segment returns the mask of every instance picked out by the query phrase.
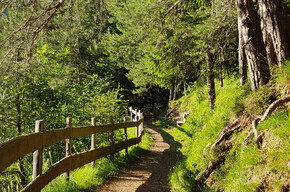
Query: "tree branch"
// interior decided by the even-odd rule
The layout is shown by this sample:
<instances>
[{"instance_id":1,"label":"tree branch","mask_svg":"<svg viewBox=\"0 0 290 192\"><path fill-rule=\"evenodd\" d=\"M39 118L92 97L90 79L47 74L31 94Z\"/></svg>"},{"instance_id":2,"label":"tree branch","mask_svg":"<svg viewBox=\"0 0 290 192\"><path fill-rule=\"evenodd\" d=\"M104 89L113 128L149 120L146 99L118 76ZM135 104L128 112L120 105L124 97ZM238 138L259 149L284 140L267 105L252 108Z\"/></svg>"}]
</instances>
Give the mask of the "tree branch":
<instances>
[{"instance_id":1,"label":"tree branch","mask_svg":"<svg viewBox=\"0 0 290 192\"><path fill-rule=\"evenodd\" d=\"M8 8L13 1L14 0L10 0L1 10L1 14L0 15L2 15L4 11Z\"/></svg>"},{"instance_id":2,"label":"tree branch","mask_svg":"<svg viewBox=\"0 0 290 192\"><path fill-rule=\"evenodd\" d=\"M166 16L173 10L179 5L177 4L179 4L184 0L178 0L175 4L170 7L170 9L168 9L166 13L163 15Z\"/></svg>"},{"instance_id":3,"label":"tree branch","mask_svg":"<svg viewBox=\"0 0 290 192\"><path fill-rule=\"evenodd\" d=\"M29 51L29 58L28 63L32 56L32 52L34 44L35 41L38 35L43 29L54 17L56 13L63 4L64 4L65 0L60 0L58 4L56 4L53 8L55 9L51 15L43 22L40 24L34 32L30 46ZM51 8L47 9L45 12L41 13L44 14L44 13L49 11L53 9Z\"/></svg>"}]
</instances>

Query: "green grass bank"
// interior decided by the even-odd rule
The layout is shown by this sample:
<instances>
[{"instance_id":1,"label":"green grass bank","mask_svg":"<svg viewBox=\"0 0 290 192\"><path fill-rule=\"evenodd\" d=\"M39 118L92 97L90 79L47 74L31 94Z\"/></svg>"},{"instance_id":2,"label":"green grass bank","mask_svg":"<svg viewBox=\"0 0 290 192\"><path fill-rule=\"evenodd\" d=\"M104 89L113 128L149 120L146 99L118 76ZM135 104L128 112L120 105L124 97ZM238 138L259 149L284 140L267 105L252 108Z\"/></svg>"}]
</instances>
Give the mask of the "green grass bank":
<instances>
[{"instance_id":1,"label":"green grass bank","mask_svg":"<svg viewBox=\"0 0 290 192\"><path fill-rule=\"evenodd\" d=\"M268 118L257 126L257 131L263 134L263 143L257 144L251 136L246 144L245 139L252 129L251 122L245 122L246 126L236 130L227 139L225 143L230 143L230 147L226 151L224 146L219 146L211 149L212 144L218 139L217 135L226 124L242 116L251 117L255 117L263 114L270 104L274 101L289 95L290 69L290 64L288 61L277 74L273 68L274 74L270 83L253 93L250 90L248 84L240 87L237 78L232 78L226 79L222 88L216 83L216 98L215 109L211 112L209 111L206 85L202 86L192 85L187 96L184 96L172 104L178 107L180 111L188 111L190 114L185 123L180 127L175 127L167 132L174 137L174 139L182 144L180 151L184 154L185 158L172 169L169 178L172 191L225 191L229 192L236 191L242 192L269 191L287 191L290 187L289 172L290 174L290 132L289 103L276 109ZM196 177L208 168L210 162L219 162L212 173L200 183L196 181Z\"/></svg>"}]
</instances>

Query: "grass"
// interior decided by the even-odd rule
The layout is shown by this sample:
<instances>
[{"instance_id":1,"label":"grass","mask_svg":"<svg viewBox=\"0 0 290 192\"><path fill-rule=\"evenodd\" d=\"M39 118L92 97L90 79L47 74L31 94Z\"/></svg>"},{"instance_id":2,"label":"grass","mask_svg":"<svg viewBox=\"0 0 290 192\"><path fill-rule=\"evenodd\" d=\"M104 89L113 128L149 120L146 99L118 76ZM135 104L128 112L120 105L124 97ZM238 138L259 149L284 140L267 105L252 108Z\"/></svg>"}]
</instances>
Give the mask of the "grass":
<instances>
[{"instance_id":1,"label":"grass","mask_svg":"<svg viewBox=\"0 0 290 192\"><path fill-rule=\"evenodd\" d=\"M237 138L234 146L231 150L224 165L220 168L218 177L216 178L219 184L219 187L225 191L242 191L246 192L251 191L255 191L260 188L261 189L265 187L270 191L282 191L282 188L288 176L290 170L287 165L290 155L290 145L289 117L289 113L284 111L285 112L277 112L270 117L258 126L259 131L264 131L265 133L263 144L260 149L254 143L246 146L241 146L242 140ZM245 133L240 133L235 137L245 138Z\"/></svg>"},{"instance_id":2,"label":"grass","mask_svg":"<svg viewBox=\"0 0 290 192\"><path fill-rule=\"evenodd\" d=\"M217 96L215 108L211 114L208 108L207 90L207 86L199 87L193 86L188 95L183 97L174 103L183 111L189 111L190 115L181 127L177 127L168 131L174 138L178 142L182 143L181 151L185 157L181 162L172 169L169 179L172 191L226 191L230 192L235 191L245 192L266 191L282 191L286 186L289 181L289 175L290 169L288 164L290 155L290 114L286 107L278 109L263 122L257 126L257 130L264 133L264 141L260 147L253 143L246 146L242 144L251 127L246 128L242 131L234 133L231 138L234 142L232 148L227 153L218 152L209 152L209 147L214 143L217 138L217 134L225 124L238 116L242 114L252 114L261 115L273 100L283 97L289 92L289 80L290 62L277 72L279 73L274 74L272 81L266 86L254 93L251 93L248 85L240 87L237 80L233 79L227 79L223 88L218 87L216 91ZM208 166L209 161L213 161L220 157L224 157L224 163L214 171L214 175L201 186L195 183L195 177ZM210 181L214 183L209 184Z\"/></svg>"},{"instance_id":3,"label":"grass","mask_svg":"<svg viewBox=\"0 0 290 192\"><path fill-rule=\"evenodd\" d=\"M65 175L61 175L46 186L42 191L45 192L80 192L91 191L91 189L101 185L108 176L113 175L123 170L124 165L129 162L135 159L152 145L152 139L150 135L145 132L142 141L141 145L130 147L128 156L126 156L124 151L120 152L120 155L112 162L107 158L103 158L96 160L95 166L93 167L89 164L82 167L71 172L70 180L66 181ZM135 133L135 129L131 128L133 129L128 129L128 138L134 137Z\"/></svg>"},{"instance_id":4,"label":"grass","mask_svg":"<svg viewBox=\"0 0 290 192\"><path fill-rule=\"evenodd\" d=\"M207 96L207 87L205 86L192 91L188 96L182 98L175 104L180 106L182 110L189 111L190 115L182 126L168 131L175 139L183 144L181 151L186 157L183 161L178 164L171 172L170 178L170 183L173 191L188 191L199 190L195 184L194 179L201 170L205 169L208 163L215 156L209 156L205 158L203 156L204 149L214 142L217 134L224 125L229 121L237 107L236 104L246 93L248 89L238 89L238 81L234 79L229 79L225 81L225 86L222 88L217 88L216 93L217 91L216 106L211 114L209 111ZM203 191L211 191L207 188L204 188Z\"/></svg>"}]
</instances>

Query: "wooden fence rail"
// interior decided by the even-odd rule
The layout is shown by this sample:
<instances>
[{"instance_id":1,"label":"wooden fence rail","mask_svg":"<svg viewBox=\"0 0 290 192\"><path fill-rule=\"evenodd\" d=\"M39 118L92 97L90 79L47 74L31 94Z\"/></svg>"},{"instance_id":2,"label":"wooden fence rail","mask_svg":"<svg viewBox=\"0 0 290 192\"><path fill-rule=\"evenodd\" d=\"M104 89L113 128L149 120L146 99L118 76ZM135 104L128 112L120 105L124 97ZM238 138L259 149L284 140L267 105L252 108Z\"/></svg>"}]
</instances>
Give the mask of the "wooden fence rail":
<instances>
[{"instance_id":1,"label":"wooden fence rail","mask_svg":"<svg viewBox=\"0 0 290 192\"><path fill-rule=\"evenodd\" d=\"M144 121L143 114L139 111L135 110L131 107L126 111L126 115L134 121L128 123L126 116L124 119L124 123L114 123L112 119L110 119L110 124L104 125L96 125L95 118L92 118L92 125L83 127L71 127L71 118L67 118L67 127L61 129L45 131L44 128L44 120L36 121L35 133L18 137L11 140L0 145L0 173L12 164L14 163L22 157L30 153L33 153L33 169L32 182L27 185L21 192L38 192L50 182L58 176L65 172L69 177L69 171L73 170L91 162L94 166L94 160L111 155L112 160L114 154L124 149L125 149L128 154L128 147L140 143L143 135L143 127ZM44 148L60 142L66 140L66 155L64 158L57 162L44 173L42 173L42 162L43 150ZM71 154L71 147L70 145L71 139L91 135L91 150L76 154ZM103 133L108 131L110 134L110 146L108 146L96 149L95 146L97 133ZM119 143L115 143L113 137L113 130L124 129L125 139L126 140ZM131 127L136 127L136 138L128 139L127 136L127 128Z\"/></svg>"}]
</instances>

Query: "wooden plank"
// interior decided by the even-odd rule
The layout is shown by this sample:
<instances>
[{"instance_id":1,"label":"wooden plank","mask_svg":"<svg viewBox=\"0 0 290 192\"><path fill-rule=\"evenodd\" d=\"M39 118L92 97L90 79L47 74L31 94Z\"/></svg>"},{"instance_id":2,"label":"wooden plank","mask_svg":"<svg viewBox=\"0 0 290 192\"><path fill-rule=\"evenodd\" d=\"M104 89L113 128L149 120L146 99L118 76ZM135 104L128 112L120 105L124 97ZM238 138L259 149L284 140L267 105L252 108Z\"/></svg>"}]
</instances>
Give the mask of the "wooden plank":
<instances>
[{"instance_id":1,"label":"wooden plank","mask_svg":"<svg viewBox=\"0 0 290 192\"><path fill-rule=\"evenodd\" d=\"M47 131L40 133L34 133L26 135L20 136L4 143L0 144L0 155L1 159L0 164L0 173L12 164L25 155L33 152L41 148L44 148L54 144L62 141L68 138L74 138L86 136L96 133L100 133L111 130L115 130L127 127L135 127L140 125L143 120L142 119L136 122L118 123L120 124L105 125L91 126L75 128L65 128L54 130Z\"/></svg>"},{"instance_id":2,"label":"wooden plank","mask_svg":"<svg viewBox=\"0 0 290 192\"><path fill-rule=\"evenodd\" d=\"M63 173L73 170L100 158L105 157L113 153L115 153L135 144L139 143L143 134L141 134L141 136L137 138L130 139L117 144L114 146L110 146L97 149L77 154L72 155L64 158L52 166L48 171L41 175L40 175L23 189L21 192L30 192L39 191L43 188L50 182Z\"/></svg>"},{"instance_id":3,"label":"wooden plank","mask_svg":"<svg viewBox=\"0 0 290 192\"><path fill-rule=\"evenodd\" d=\"M43 147L47 147L65 140L66 139L72 137L73 133L73 132L72 128L64 128L60 129L47 131L42 134L43 146Z\"/></svg>"},{"instance_id":4,"label":"wooden plank","mask_svg":"<svg viewBox=\"0 0 290 192\"><path fill-rule=\"evenodd\" d=\"M34 133L32 134L18 137L11 140L0 145L0 155L1 159L0 164L0 173L8 167L13 163L17 161L20 158L29 153L31 153L36 150L40 147L39 143L41 143L41 133Z\"/></svg>"},{"instance_id":5,"label":"wooden plank","mask_svg":"<svg viewBox=\"0 0 290 192\"><path fill-rule=\"evenodd\" d=\"M135 127L137 126L142 122L138 121L137 122L133 122L121 123L115 124L101 125L93 126L81 127L73 128L73 133L72 138L82 137L90 135L96 133L102 133L108 131L121 129L127 127Z\"/></svg>"}]
</instances>

